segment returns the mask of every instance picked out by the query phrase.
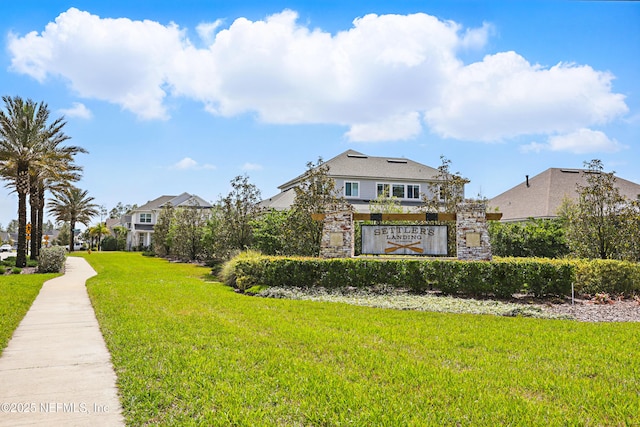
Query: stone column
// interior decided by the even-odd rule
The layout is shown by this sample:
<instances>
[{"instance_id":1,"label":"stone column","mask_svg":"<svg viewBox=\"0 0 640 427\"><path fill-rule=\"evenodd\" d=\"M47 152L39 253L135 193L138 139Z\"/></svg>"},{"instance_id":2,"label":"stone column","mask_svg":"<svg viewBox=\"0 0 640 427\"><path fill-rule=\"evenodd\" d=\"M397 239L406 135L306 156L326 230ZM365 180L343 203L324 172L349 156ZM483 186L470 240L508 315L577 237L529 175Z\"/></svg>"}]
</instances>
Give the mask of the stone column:
<instances>
[{"instance_id":1,"label":"stone column","mask_svg":"<svg viewBox=\"0 0 640 427\"><path fill-rule=\"evenodd\" d=\"M354 257L354 234L353 209L350 204L338 204L330 207L325 213L325 217L323 221L323 229L320 248L320 257L325 258L347 258Z\"/></svg>"},{"instance_id":2,"label":"stone column","mask_svg":"<svg viewBox=\"0 0 640 427\"><path fill-rule=\"evenodd\" d=\"M492 256L486 217L486 205L481 203L466 202L460 204L456 213L457 223L457 258L460 260L476 260L491 261Z\"/></svg>"}]
</instances>

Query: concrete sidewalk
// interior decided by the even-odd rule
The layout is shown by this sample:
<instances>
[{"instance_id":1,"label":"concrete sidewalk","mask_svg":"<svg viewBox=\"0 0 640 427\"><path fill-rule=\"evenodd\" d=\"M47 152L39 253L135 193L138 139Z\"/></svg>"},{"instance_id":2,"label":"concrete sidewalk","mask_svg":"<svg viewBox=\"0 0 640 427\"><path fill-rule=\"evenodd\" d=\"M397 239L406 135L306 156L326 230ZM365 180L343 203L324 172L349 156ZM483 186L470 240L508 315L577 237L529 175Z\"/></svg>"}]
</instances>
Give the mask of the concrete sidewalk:
<instances>
[{"instance_id":1,"label":"concrete sidewalk","mask_svg":"<svg viewBox=\"0 0 640 427\"><path fill-rule=\"evenodd\" d=\"M0 358L0 426L123 426L122 409L117 395L116 378L108 351L101 333L85 287L85 280L97 274L83 258L69 257L66 262L66 271L64 275L46 282Z\"/></svg>"}]
</instances>

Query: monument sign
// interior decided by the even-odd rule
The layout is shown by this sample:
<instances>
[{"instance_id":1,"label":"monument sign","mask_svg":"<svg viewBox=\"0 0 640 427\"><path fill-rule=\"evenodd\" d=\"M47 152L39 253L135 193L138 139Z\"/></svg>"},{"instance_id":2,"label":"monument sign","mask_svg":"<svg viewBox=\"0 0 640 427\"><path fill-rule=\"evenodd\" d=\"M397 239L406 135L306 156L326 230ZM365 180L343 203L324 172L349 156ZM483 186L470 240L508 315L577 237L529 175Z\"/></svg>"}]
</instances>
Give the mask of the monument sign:
<instances>
[{"instance_id":1,"label":"monument sign","mask_svg":"<svg viewBox=\"0 0 640 427\"><path fill-rule=\"evenodd\" d=\"M447 255L447 226L423 225L362 225L362 254L367 254L380 255L384 254L411 255Z\"/></svg>"}]
</instances>

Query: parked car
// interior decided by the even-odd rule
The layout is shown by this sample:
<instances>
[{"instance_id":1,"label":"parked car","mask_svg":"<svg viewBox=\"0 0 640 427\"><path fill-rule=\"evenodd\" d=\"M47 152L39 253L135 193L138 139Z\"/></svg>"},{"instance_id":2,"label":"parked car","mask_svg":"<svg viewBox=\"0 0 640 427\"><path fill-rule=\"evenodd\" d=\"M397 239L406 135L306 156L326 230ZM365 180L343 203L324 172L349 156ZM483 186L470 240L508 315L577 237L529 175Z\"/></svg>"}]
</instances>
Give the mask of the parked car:
<instances>
[{"instance_id":1,"label":"parked car","mask_svg":"<svg viewBox=\"0 0 640 427\"><path fill-rule=\"evenodd\" d=\"M9 252L13 250L12 246L9 244L4 244L0 246L0 252Z\"/></svg>"}]
</instances>

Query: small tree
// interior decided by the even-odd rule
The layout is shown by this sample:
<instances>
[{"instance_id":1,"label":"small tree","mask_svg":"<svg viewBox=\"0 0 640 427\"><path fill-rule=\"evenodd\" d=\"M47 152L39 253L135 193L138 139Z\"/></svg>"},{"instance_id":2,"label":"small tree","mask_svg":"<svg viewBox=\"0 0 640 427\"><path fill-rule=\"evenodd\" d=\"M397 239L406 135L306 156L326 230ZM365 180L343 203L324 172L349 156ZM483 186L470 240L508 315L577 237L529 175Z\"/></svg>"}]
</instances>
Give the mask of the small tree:
<instances>
[{"instance_id":1,"label":"small tree","mask_svg":"<svg viewBox=\"0 0 640 427\"><path fill-rule=\"evenodd\" d=\"M450 172L451 161L444 156L440 156L442 164L438 168L438 172L434 178L434 181L428 184L429 194L423 193L422 197L423 209L427 212L455 212L459 203L464 202L464 185L470 182L468 179L462 177L459 172L453 173Z\"/></svg>"},{"instance_id":2,"label":"small tree","mask_svg":"<svg viewBox=\"0 0 640 427\"><path fill-rule=\"evenodd\" d=\"M306 256L317 256L319 252L322 232L322 222L313 220L311 215L315 213L324 213L329 206L344 202L344 198L338 197L334 179L328 175L329 168L320 157L315 165L311 162L307 163L307 170L301 182L294 188L295 194L295 199L289 215L285 232L288 245L287 254Z\"/></svg>"},{"instance_id":3,"label":"small tree","mask_svg":"<svg viewBox=\"0 0 640 427\"><path fill-rule=\"evenodd\" d=\"M160 257L166 257L170 254L171 246L170 234L171 224L174 217L174 210L172 204L165 204L159 214L156 223L154 226L154 232L152 236L152 246L155 254Z\"/></svg>"},{"instance_id":4,"label":"small tree","mask_svg":"<svg viewBox=\"0 0 640 427\"><path fill-rule=\"evenodd\" d=\"M621 231L620 246L621 258L637 262L640 262L640 198L627 203L624 213L621 217Z\"/></svg>"},{"instance_id":5,"label":"small tree","mask_svg":"<svg viewBox=\"0 0 640 427\"><path fill-rule=\"evenodd\" d=\"M171 242L170 255L175 257L182 261L194 261L202 259L205 253L204 249L203 238L205 231L205 227L209 214L209 210L196 205L175 208L169 231L169 238Z\"/></svg>"},{"instance_id":6,"label":"small tree","mask_svg":"<svg viewBox=\"0 0 640 427\"><path fill-rule=\"evenodd\" d=\"M60 222L57 228L58 232L57 238L53 241L53 245L63 246L67 246L70 240L70 228L68 222Z\"/></svg>"},{"instance_id":7,"label":"small tree","mask_svg":"<svg viewBox=\"0 0 640 427\"><path fill-rule=\"evenodd\" d=\"M211 260L226 261L230 256L230 250L225 243L219 236L223 235L224 231L220 202L218 202L212 208L204 228L203 236L204 248L204 253L207 259Z\"/></svg>"},{"instance_id":8,"label":"small tree","mask_svg":"<svg viewBox=\"0 0 640 427\"><path fill-rule=\"evenodd\" d=\"M258 216L260 210L258 204L260 201L260 192L254 184L250 183L248 177L246 175L235 177L231 182L232 189L228 195L220 201L220 211L222 224L221 237L229 249L244 250L248 249L252 243L253 238L251 222Z\"/></svg>"},{"instance_id":9,"label":"small tree","mask_svg":"<svg viewBox=\"0 0 640 427\"><path fill-rule=\"evenodd\" d=\"M264 254L271 255L281 255L286 254L287 243L284 231L289 219L290 211L281 211L273 210L263 213L251 223L253 231L253 248Z\"/></svg>"},{"instance_id":10,"label":"small tree","mask_svg":"<svg viewBox=\"0 0 640 427\"><path fill-rule=\"evenodd\" d=\"M231 190L228 195L222 198L217 202L208 219L204 239L206 243L205 250L210 258L220 260L227 259L235 253L250 248L253 243L253 223L259 216L261 211L259 206L260 198L260 192L254 184L250 183L247 175L237 176L230 182Z\"/></svg>"},{"instance_id":11,"label":"small tree","mask_svg":"<svg viewBox=\"0 0 640 427\"><path fill-rule=\"evenodd\" d=\"M586 185L577 185L578 197L576 201L565 200L560 213L566 224L566 235L569 246L575 256L588 258L615 259L623 258L624 246L625 221L627 217L630 202L623 197L615 184L615 177L613 173L604 173L602 161L596 159L585 163Z\"/></svg>"}]
</instances>

